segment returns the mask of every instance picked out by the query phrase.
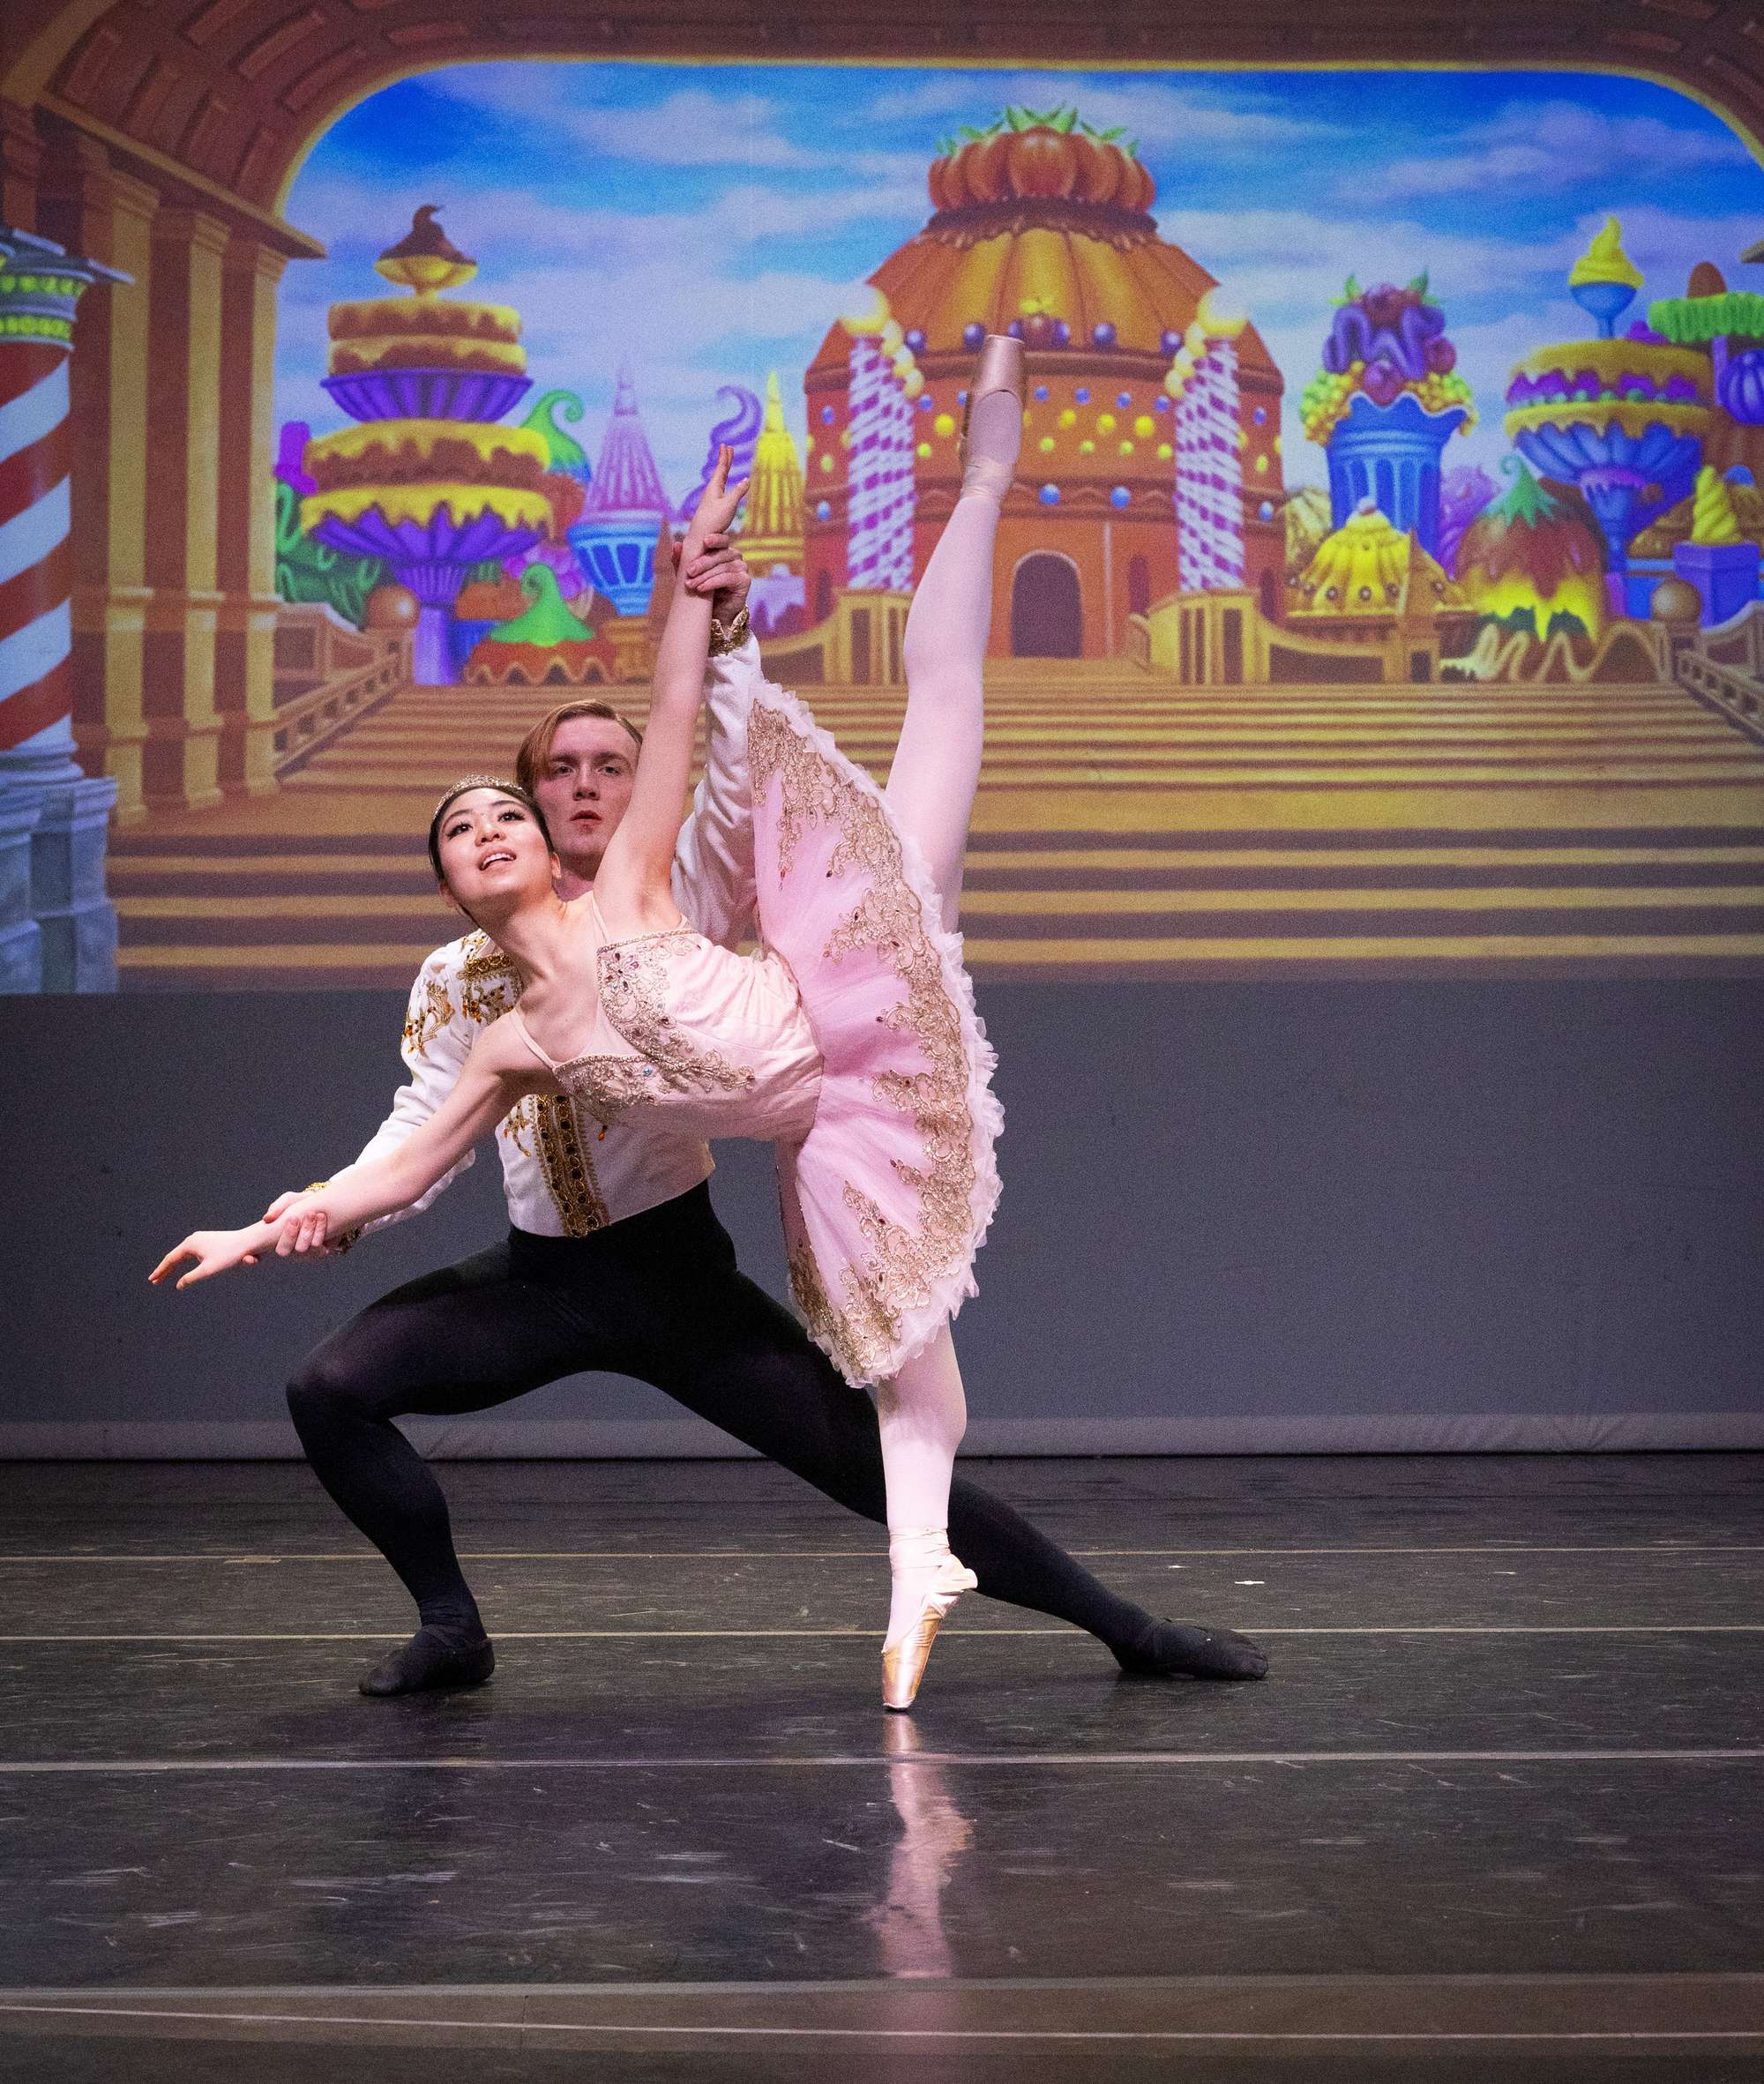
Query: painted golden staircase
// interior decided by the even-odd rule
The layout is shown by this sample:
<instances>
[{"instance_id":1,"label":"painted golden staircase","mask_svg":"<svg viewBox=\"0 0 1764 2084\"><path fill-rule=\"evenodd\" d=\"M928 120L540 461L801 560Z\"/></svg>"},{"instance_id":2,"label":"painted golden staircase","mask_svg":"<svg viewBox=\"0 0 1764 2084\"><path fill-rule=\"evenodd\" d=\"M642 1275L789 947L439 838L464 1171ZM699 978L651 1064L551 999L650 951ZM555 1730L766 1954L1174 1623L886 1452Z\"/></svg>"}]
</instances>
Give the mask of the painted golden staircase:
<instances>
[{"instance_id":1,"label":"painted golden staircase","mask_svg":"<svg viewBox=\"0 0 1764 2084\"><path fill-rule=\"evenodd\" d=\"M1735 973L1764 968L1764 743L1676 686L1511 687L1476 684L1185 689L1121 664L1005 662L989 668L988 738L962 910L976 973L990 977ZM325 747L272 797L181 816L116 836L112 856L125 988L404 987L422 954L452 930L428 874L422 838L436 796L460 772L506 768L521 734L557 692L408 688ZM806 691L820 720L878 776L886 770L904 698L899 690L829 685Z\"/></svg>"}]
</instances>

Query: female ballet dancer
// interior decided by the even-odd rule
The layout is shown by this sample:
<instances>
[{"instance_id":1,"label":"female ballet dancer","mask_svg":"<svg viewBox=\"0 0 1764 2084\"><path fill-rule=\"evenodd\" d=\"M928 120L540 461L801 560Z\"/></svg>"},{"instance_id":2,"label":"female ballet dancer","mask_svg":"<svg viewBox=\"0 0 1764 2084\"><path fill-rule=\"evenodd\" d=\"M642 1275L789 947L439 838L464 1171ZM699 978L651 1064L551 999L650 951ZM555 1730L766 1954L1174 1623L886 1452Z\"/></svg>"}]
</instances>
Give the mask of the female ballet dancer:
<instances>
[{"instance_id":1,"label":"female ballet dancer","mask_svg":"<svg viewBox=\"0 0 1764 2084\"><path fill-rule=\"evenodd\" d=\"M669 886L710 633L708 600L677 589L658 652L652 704L632 799L587 901L566 907L552 893L555 863L537 807L515 787L475 777L448 793L431 824L430 849L445 896L498 942L523 975L520 1005L486 1028L453 1094L399 1150L294 1203L274 1222L192 1236L162 1260L153 1280L192 1259L178 1287L295 1242L315 1209L338 1231L416 1199L526 1093L568 1090L605 1122L636 1106L664 1106L682 1133L775 1140L792 1281L811 1332L852 1382L877 1387L887 1496L893 1598L882 1661L885 1704L910 1707L940 1621L975 1579L947 1548L947 1493L966 1413L947 1319L973 1288L972 1260L998 1199L992 1064L953 930L982 739L981 666L990 622L991 554L999 506L1013 478L1022 417L1021 345L990 339L971 387L962 491L916 593L907 631L908 712L886 794L837 750L795 698L769 686L756 697L749 724L762 954L738 958L684 927ZM696 515L685 551L731 519L745 485L729 488L726 453Z\"/></svg>"}]
</instances>

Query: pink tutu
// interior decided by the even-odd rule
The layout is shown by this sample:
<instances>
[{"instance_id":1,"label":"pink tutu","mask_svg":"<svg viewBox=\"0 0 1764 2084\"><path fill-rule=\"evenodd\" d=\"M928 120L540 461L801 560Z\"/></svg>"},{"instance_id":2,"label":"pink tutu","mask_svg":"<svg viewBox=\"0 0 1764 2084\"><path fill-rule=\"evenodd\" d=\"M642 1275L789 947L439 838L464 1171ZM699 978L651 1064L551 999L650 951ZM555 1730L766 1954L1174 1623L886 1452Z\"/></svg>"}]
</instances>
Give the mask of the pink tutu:
<instances>
[{"instance_id":1,"label":"pink tutu","mask_svg":"<svg viewBox=\"0 0 1764 2084\"><path fill-rule=\"evenodd\" d=\"M795 695L767 683L757 692L747 721L760 937L793 975L824 1064L814 1124L800 1142L778 1147L781 1200L792 1286L811 1335L854 1384L889 1378L975 1290L972 1266L1000 1191L993 1150L1003 1113L990 1085L995 1058L976 1012L958 936L940 927L940 900L923 860L868 774L843 754Z\"/></svg>"}]
</instances>

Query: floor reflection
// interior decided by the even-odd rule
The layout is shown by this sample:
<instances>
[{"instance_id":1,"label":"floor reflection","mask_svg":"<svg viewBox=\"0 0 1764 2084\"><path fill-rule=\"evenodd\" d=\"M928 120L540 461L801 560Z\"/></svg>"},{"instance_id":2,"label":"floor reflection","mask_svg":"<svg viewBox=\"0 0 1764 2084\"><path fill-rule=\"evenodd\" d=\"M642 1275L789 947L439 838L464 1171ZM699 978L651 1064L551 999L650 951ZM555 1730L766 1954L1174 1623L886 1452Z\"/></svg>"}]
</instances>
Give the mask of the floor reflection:
<instances>
[{"instance_id":1,"label":"floor reflection","mask_svg":"<svg viewBox=\"0 0 1764 2084\"><path fill-rule=\"evenodd\" d=\"M889 1860L886 1895L866 1914L864 1921L877 1935L881 1973L901 1978L940 1978L953 1975L952 1954L943 1923L943 1896L959 1861L973 1842L974 1824L957 1804L943 1767L916 1761L921 1741L910 1719L890 1714L884 1724L885 1748L891 1755L888 1775L890 1795L901 1830Z\"/></svg>"}]
</instances>

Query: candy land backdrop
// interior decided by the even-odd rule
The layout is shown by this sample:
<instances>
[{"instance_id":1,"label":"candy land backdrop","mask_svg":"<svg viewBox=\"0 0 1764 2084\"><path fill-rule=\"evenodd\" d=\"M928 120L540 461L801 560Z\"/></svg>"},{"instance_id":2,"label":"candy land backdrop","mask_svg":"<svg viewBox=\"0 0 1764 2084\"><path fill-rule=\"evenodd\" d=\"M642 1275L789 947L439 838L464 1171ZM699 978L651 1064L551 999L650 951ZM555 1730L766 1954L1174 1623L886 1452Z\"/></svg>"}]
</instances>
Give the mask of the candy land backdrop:
<instances>
[{"instance_id":1,"label":"candy land backdrop","mask_svg":"<svg viewBox=\"0 0 1764 2084\"><path fill-rule=\"evenodd\" d=\"M1688 98L1641 79L1561 73L1205 73L505 63L429 72L373 94L325 132L285 200L303 250L246 271L221 238L168 281L162 220L132 270L11 235L0 302L39 315L50 362L81 356L92 305L159 370L198 372L177 407L222 498L206 509L144 467L146 601L131 650L103 608L75 618L74 805L31 901L0 925L0 975L11 990L398 985L451 926L427 877L421 837L435 795L461 771L505 767L525 728L572 694L603 694L639 716L676 534L721 440L753 480L742 527L767 664L879 775L901 712L901 638L912 587L954 499L963 381L987 330L1021 336L1033 392L1022 467L999 529L987 731L963 920L982 975L1096 977L1756 974L1764 965L1764 175L1732 131ZM179 563L178 613L154 609L153 559ZM48 843L6 811L0 850ZM247 529L220 527L229 483Z\"/></svg>"}]
</instances>

